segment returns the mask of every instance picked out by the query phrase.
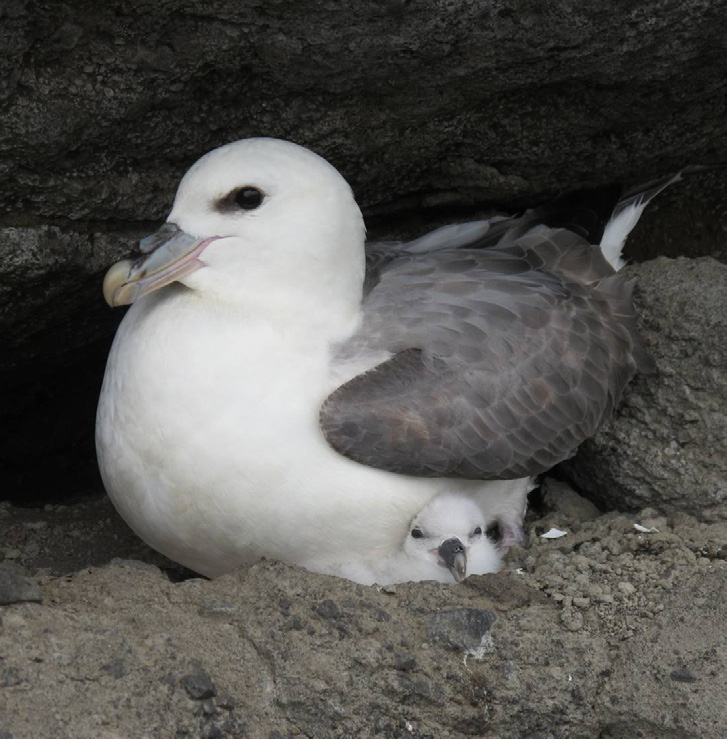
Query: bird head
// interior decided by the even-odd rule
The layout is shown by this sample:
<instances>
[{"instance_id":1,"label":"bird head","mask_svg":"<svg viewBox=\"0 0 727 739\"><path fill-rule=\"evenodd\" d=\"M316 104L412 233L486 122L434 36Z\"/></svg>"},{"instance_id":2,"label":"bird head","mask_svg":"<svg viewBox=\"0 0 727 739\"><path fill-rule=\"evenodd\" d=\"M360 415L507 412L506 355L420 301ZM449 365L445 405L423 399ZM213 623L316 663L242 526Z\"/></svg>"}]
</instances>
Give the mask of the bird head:
<instances>
[{"instance_id":1,"label":"bird head","mask_svg":"<svg viewBox=\"0 0 727 739\"><path fill-rule=\"evenodd\" d=\"M412 520L404 544L404 551L411 557L447 568L456 582L461 582L469 575L498 571L500 564L500 555L494 542L486 536L487 522L484 513L474 500L467 495L452 493L442 493L430 501Z\"/></svg>"},{"instance_id":2,"label":"bird head","mask_svg":"<svg viewBox=\"0 0 727 739\"><path fill-rule=\"evenodd\" d=\"M363 279L365 227L349 185L333 166L311 151L290 142L266 138L251 138L228 144L206 154L191 167L181 181L169 217L160 230L140 242L141 258L117 263L109 271L104 282L104 296L111 306L128 304L175 281L205 297L228 303L254 304L261 300L273 308L278 300L289 306L297 294L327 304L330 309L339 308L337 300L359 305Z\"/></svg>"}]
</instances>

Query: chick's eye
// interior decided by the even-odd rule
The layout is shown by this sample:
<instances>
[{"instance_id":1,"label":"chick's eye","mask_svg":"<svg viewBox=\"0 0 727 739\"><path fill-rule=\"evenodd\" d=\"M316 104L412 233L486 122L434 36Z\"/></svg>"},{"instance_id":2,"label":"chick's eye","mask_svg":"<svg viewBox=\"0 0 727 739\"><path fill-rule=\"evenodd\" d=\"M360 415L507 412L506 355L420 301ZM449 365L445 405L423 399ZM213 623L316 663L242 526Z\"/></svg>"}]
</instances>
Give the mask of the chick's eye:
<instances>
[{"instance_id":1,"label":"chick's eye","mask_svg":"<svg viewBox=\"0 0 727 739\"><path fill-rule=\"evenodd\" d=\"M234 203L240 208L244 210L253 210L259 207L263 201L264 195L260 190L254 187L243 187L234 194Z\"/></svg>"},{"instance_id":2,"label":"chick's eye","mask_svg":"<svg viewBox=\"0 0 727 739\"><path fill-rule=\"evenodd\" d=\"M482 534L482 528L479 526L475 528L472 533L473 536L478 536Z\"/></svg>"},{"instance_id":3,"label":"chick's eye","mask_svg":"<svg viewBox=\"0 0 727 739\"><path fill-rule=\"evenodd\" d=\"M420 539L424 537L424 535L421 529L417 528L413 528L411 531L411 537L416 539Z\"/></svg>"}]
</instances>

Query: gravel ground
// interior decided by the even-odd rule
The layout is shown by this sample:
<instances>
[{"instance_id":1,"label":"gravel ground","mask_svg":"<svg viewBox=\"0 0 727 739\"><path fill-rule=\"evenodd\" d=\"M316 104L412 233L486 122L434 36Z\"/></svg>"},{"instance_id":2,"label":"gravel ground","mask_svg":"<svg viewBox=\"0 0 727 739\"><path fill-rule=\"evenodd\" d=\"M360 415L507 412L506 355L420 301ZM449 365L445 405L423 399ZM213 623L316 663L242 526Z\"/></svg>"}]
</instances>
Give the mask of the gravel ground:
<instances>
[{"instance_id":1,"label":"gravel ground","mask_svg":"<svg viewBox=\"0 0 727 739\"><path fill-rule=\"evenodd\" d=\"M727 522L704 524L683 513L665 517L650 509L636 514L602 513L560 481L547 480L527 519L528 542L508 555L504 573L468 579L463 585L411 584L385 592L268 561L211 582L198 578L145 547L122 523L105 497L44 509L0 508L0 617L0 737L266 737L487 737L491 739L550 737L715 739L724 737L727 717L723 686L727 670L727 545ZM540 536L553 527L568 532L555 540Z\"/></svg>"}]
</instances>

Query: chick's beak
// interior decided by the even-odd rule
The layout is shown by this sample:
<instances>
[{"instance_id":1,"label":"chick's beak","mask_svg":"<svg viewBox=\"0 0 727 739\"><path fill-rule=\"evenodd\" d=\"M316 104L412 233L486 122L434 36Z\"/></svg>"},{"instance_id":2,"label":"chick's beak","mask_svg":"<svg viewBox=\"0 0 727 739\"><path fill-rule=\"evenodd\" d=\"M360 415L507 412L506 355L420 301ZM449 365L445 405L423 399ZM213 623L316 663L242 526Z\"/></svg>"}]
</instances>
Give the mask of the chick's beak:
<instances>
[{"instance_id":1,"label":"chick's beak","mask_svg":"<svg viewBox=\"0 0 727 739\"><path fill-rule=\"evenodd\" d=\"M219 237L201 238L193 236L181 230L176 224L166 223L155 233L142 239L139 244L142 255L137 261L123 260L113 265L106 274L103 284L103 292L106 302L112 307L130 304L142 296L180 279L203 266L198 258L206 247Z\"/></svg>"},{"instance_id":2,"label":"chick's beak","mask_svg":"<svg viewBox=\"0 0 727 739\"><path fill-rule=\"evenodd\" d=\"M467 559L466 550L463 544L459 538L454 537L444 541L438 549L439 556L444 564L448 567L456 582L458 583L465 579L467 575Z\"/></svg>"}]
</instances>

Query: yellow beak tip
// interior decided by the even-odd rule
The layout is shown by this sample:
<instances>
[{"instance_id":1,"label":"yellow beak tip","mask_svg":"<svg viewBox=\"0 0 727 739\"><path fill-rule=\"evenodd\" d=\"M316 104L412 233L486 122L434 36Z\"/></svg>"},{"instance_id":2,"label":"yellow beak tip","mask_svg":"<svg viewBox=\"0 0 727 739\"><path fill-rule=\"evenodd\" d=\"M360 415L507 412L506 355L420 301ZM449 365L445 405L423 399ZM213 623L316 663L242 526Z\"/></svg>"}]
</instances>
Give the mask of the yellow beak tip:
<instances>
[{"instance_id":1,"label":"yellow beak tip","mask_svg":"<svg viewBox=\"0 0 727 739\"><path fill-rule=\"evenodd\" d=\"M118 300L118 290L129 278L133 261L129 260L123 260L116 263L107 271L103 281L103 295L105 300L110 307L115 307L124 304Z\"/></svg>"}]
</instances>

